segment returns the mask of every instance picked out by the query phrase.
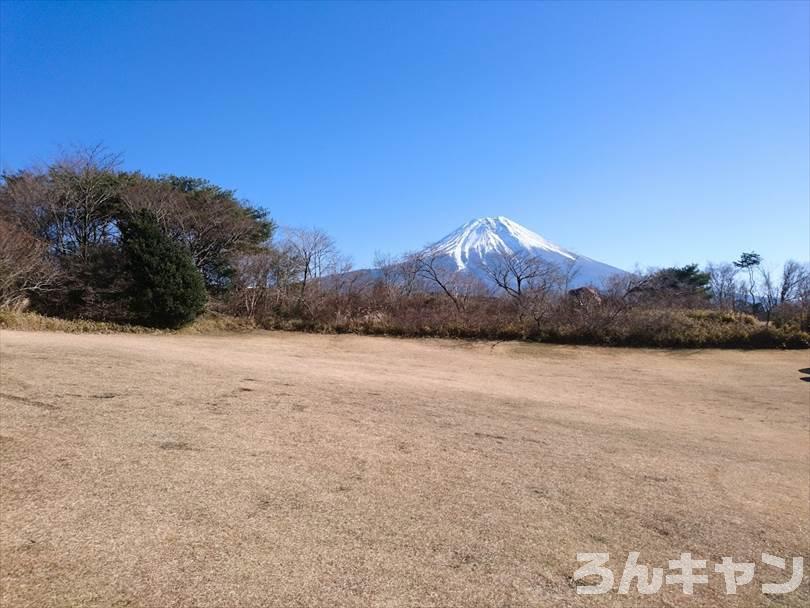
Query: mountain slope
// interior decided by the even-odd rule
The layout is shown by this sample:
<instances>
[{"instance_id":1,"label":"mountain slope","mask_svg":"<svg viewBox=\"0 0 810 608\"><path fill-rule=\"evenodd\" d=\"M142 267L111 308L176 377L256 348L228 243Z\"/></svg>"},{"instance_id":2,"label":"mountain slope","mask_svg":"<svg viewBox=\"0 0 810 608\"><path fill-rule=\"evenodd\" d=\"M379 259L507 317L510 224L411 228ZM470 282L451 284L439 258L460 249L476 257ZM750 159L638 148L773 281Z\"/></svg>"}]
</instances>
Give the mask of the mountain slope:
<instances>
[{"instance_id":1,"label":"mountain slope","mask_svg":"<svg viewBox=\"0 0 810 608\"><path fill-rule=\"evenodd\" d=\"M435 258L443 268L472 275L486 282L491 280L484 269L503 253L519 254L539 258L556 265L562 270L572 269L574 275L569 287L588 285L602 287L610 277L626 273L622 270L565 249L506 217L499 216L481 218L470 221L437 242L426 247L422 252Z\"/></svg>"}]
</instances>

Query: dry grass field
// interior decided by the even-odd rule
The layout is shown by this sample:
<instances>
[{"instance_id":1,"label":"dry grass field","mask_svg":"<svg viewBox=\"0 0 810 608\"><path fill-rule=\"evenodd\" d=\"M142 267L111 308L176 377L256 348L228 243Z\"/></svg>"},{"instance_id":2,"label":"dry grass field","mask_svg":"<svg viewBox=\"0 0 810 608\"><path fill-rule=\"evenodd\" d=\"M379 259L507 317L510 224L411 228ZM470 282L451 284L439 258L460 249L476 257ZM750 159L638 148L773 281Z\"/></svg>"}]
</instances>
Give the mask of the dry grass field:
<instances>
[{"instance_id":1,"label":"dry grass field","mask_svg":"<svg viewBox=\"0 0 810 608\"><path fill-rule=\"evenodd\" d=\"M2 332L0 339L0 603L3 607L504 606L804 606L810 601L810 574L794 594L765 597L758 585L780 574L761 565L760 553L810 558L810 386L798 369L810 367L807 352L663 351L272 333L218 336L90 335ZM577 596L572 578L578 552L610 552L617 583L628 551L640 551L643 563L664 567L686 550L712 564L725 555L757 563L757 576L735 596L725 596L722 575L714 574L689 597L670 584L654 595Z\"/></svg>"}]
</instances>

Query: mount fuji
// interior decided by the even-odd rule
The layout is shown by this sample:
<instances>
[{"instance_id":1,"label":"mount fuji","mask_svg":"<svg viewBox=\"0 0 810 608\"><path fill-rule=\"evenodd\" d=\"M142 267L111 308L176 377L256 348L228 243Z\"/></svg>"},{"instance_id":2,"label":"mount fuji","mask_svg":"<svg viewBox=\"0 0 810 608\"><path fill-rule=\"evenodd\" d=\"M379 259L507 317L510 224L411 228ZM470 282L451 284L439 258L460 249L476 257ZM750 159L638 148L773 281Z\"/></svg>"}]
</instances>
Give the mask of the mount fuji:
<instances>
[{"instance_id":1,"label":"mount fuji","mask_svg":"<svg viewBox=\"0 0 810 608\"><path fill-rule=\"evenodd\" d=\"M485 268L496 260L502 253L525 255L538 258L556 265L562 270L573 272L569 287L592 286L603 287L611 276L627 274L623 270L575 253L552 242L523 226L503 216L481 218L470 221L438 241L426 247L421 253L432 256L444 269L470 274L486 283L491 281Z\"/></svg>"}]
</instances>

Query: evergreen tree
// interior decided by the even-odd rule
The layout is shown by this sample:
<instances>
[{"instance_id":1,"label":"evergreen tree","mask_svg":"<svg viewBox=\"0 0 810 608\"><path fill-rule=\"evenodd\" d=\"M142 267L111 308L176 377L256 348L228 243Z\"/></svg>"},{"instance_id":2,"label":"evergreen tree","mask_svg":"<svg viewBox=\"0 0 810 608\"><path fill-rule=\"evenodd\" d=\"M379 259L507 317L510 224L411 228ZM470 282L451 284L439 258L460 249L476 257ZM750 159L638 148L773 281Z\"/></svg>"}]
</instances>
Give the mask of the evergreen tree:
<instances>
[{"instance_id":1,"label":"evergreen tree","mask_svg":"<svg viewBox=\"0 0 810 608\"><path fill-rule=\"evenodd\" d=\"M738 260L732 263L736 268L747 271L749 276L748 291L751 298L751 303L752 311L756 313L757 305L755 292L756 290L756 285L754 271L761 263L762 259L760 255L754 252L743 252Z\"/></svg>"},{"instance_id":2,"label":"evergreen tree","mask_svg":"<svg viewBox=\"0 0 810 608\"><path fill-rule=\"evenodd\" d=\"M157 327L175 328L191 321L203 310L206 299L204 279L194 265L189 253L181 244L173 240L163 232L154 214L146 210L141 210L131 215L121 226L123 251L126 267L131 280L128 295L130 308L140 323Z\"/></svg>"},{"instance_id":3,"label":"evergreen tree","mask_svg":"<svg viewBox=\"0 0 810 608\"><path fill-rule=\"evenodd\" d=\"M677 303L690 303L694 305L699 305L710 298L710 274L699 270L698 264L689 264L682 267L671 267L660 269L653 274L646 289L650 294L660 299Z\"/></svg>"},{"instance_id":4,"label":"evergreen tree","mask_svg":"<svg viewBox=\"0 0 810 608\"><path fill-rule=\"evenodd\" d=\"M673 267L664 269L658 272L658 277L663 288L669 289L687 295L695 295L708 298L709 294L710 275L706 272L702 272L697 265L693 263L680 267Z\"/></svg>"}]
</instances>

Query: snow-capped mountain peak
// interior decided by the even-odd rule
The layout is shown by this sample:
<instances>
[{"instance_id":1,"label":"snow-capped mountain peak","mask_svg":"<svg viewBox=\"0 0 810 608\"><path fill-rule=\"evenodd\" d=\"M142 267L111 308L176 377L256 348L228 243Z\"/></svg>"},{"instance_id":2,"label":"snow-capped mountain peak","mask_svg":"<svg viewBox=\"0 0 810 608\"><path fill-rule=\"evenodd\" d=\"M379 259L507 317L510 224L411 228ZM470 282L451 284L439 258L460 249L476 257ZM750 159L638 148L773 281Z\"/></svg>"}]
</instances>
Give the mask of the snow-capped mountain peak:
<instances>
[{"instance_id":1,"label":"snow-capped mountain peak","mask_svg":"<svg viewBox=\"0 0 810 608\"><path fill-rule=\"evenodd\" d=\"M625 272L619 269L577 254L550 241L535 232L504 216L474 219L455 230L439 241L428 246L425 251L444 260L443 266L456 271L472 274L485 281L489 278L485 269L503 254L523 254L542 259L557 265L560 269L573 277L570 283L572 287L587 285L604 286L609 277Z\"/></svg>"},{"instance_id":2,"label":"snow-capped mountain peak","mask_svg":"<svg viewBox=\"0 0 810 608\"><path fill-rule=\"evenodd\" d=\"M576 258L574 254L547 240L538 234L503 216L475 219L465 224L438 242L430 246L429 250L434 253L443 253L451 256L455 260L459 270L466 268L470 260L474 261L495 252L516 253L526 250L539 250L556 254L573 262Z\"/></svg>"}]
</instances>

